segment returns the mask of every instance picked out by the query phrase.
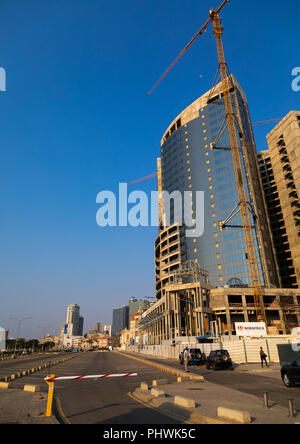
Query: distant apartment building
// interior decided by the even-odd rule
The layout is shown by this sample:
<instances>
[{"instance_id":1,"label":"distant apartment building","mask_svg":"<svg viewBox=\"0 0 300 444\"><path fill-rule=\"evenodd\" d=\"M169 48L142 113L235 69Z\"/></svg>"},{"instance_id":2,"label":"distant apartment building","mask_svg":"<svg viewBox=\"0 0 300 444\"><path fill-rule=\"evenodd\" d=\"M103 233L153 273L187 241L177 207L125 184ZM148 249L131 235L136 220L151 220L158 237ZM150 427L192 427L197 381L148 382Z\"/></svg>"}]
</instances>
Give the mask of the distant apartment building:
<instances>
[{"instance_id":1,"label":"distant apartment building","mask_svg":"<svg viewBox=\"0 0 300 444\"><path fill-rule=\"evenodd\" d=\"M148 299L141 299L139 300L135 298L131 298L129 301L129 325L132 318L140 309L144 311L150 307L151 305L151 301Z\"/></svg>"},{"instance_id":2,"label":"distant apartment building","mask_svg":"<svg viewBox=\"0 0 300 444\"><path fill-rule=\"evenodd\" d=\"M61 331L61 335L72 337L78 337L83 336L83 331L84 319L80 314L80 307L76 304L72 304L68 306L65 325L62 325Z\"/></svg>"},{"instance_id":3,"label":"distant apartment building","mask_svg":"<svg viewBox=\"0 0 300 444\"><path fill-rule=\"evenodd\" d=\"M288 285L293 288L300 288L300 111L292 111L268 134L267 139L269 148L270 168L272 168L272 178L274 177L273 183L276 188L276 196L279 213L275 218L272 231L277 230L272 236L278 237L277 233L280 229L285 247L283 259L284 263L281 263L281 269L284 270L284 278Z\"/></svg>"},{"instance_id":4,"label":"distant apartment building","mask_svg":"<svg viewBox=\"0 0 300 444\"><path fill-rule=\"evenodd\" d=\"M112 334L112 325L104 325L104 333L109 335L110 337Z\"/></svg>"},{"instance_id":5,"label":"distant apartment building","mask_svg":"<svg viewBox=\"0 0 300 444\"><path fill-rule=\"evenodd\" d=\"M103 333L104 331L104 325L101 323L96 323L94 327L94 331L98 333Z\"/></svg>"},{"instance_id":6,"label":"distant apartment building","mask_svg":"<svg viewBox=\"0 0 300 444\"><path fill-rule=\"evenodd\" d=\"M113 336L121 332L123 329L128 328L129 324L129 306L123 306L117 308L113 310L112 336L113 334Z\"/></svg>"}]
</instances>

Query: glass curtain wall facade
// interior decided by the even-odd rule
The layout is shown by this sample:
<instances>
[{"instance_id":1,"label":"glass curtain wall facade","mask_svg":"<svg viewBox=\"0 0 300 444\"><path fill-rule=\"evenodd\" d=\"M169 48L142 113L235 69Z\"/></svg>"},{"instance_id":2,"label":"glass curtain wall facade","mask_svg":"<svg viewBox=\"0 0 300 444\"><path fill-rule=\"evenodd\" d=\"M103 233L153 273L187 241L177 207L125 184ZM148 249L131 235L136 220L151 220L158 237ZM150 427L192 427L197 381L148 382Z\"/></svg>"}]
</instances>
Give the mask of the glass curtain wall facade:
<instances>
[{"instance_id":1,"label":"glass curtain wall facade","mask_svg":"<svg viewBox=\"0 0 300 444\"><path fill-rule=\"evenodd\" d=\"M217 85L213 96L211 91L195 102L176 119L163 138L161 149L161 169L162 189L170 193L176 191L193 193L190 204L192 218L196 218L195 191L203 191L205 195L204 219L205 225L203 237L185 238L187 259L194 261L209 272L210 282L213 286L220 287L233 284L244 286L251 286L243 229L220 230L220 222L226 219L239 202L229 137L227 127L216 145L217 149L211 149L211 142L215 141L226 115L224 103L221 93L221 85ZM263 223L268 224L264 203L261 199L262 194L259 181L249 190L249 180L259 174L256 161L256 153L248 109L239 86L235 83L235 88L232 92L232 99L235 106L235 111L244 136L241 148L241 157L248 167L247 172L244 164L244 178L249 199L261 219L263 215ZM263 233L265 239L259 243L256 230L253 231L256 245L258 262L263 285L277 284L277 274L269 231ZM182 215L171 205L171 225L181 220ZM230 221L231 225L242 225L240 212Z\"/></svg>"},{"instance_id":2,"label":"glass curtain wall facade","mask_svg":"<svg viewBox=\"0 0 300 444\"><path fill-rule=\"evenodd\" d=\"M129 327L129 306L122 306L124 307L120 307L113 310L113 316L112 331L112 335L115 335L119 333L124 329Z\"/></svg>"}]
</instances>

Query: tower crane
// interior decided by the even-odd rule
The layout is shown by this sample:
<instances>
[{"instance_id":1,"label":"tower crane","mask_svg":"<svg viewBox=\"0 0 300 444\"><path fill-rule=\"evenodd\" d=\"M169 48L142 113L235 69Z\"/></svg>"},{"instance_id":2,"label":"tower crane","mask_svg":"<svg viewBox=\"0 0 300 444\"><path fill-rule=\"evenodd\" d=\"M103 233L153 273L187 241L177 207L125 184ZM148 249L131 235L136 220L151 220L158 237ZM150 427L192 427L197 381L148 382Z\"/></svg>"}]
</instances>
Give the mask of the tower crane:
<instances>
[{"instance_id":1,"label":"tower crane","mask_svg":"<svg viewBox=\"0 0 300 444\"><path fill-rule=\"evenodd\" d=\"M230 76L227 64L225 58L222 38L223 30L219 14L224 7L230 0L224 0L220 6L216 9L209 10L209 18L202 27L165 72L147 95L149 96L195 41L201 35L207 30L208 27L212 22L215 39L216 39L220 74L226 112L226 121L228 129L237 188L245 242L246 248L246 256L248 261L249 269L255 304L257 321L264 322L267 327L267 322L262 289L254 239L251 218L245 184L244 180L243 171L234 111L230 90Z\"/></svg>"}]
</instances>

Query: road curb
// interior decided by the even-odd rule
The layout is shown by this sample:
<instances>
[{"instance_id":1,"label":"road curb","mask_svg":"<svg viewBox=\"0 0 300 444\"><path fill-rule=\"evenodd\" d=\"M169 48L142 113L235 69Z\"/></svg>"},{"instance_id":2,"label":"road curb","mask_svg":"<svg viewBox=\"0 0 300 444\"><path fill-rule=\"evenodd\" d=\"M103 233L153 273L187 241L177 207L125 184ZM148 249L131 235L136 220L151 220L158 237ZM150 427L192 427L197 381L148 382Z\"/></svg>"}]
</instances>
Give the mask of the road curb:
<instances>
[{"instance_id":1,"label":"road curb","mask_svg":"<svg viewBox=\"0 0 300 444\"><path fill-rule=\"evenodd\" d=\"M198 380L205 381L205 378L202 376L190 373L188 376L185 372L160 364L156 363L140 358L133 356L124 352L114 351L114 353L116 353L122 356L124 356L150 366L160 370L163 372L179 377L186 378L188 377L191 380Z\"/></svg>"},{"instance_id":2,"label":"road curb","mask_svg":"<svg viewBox=\"0 0 300 444\"><path fill-rule=\"evenodd\" d=\"M59 424L68 425L72 424L71 423L68 418L67 419L62 409L60 399L55 395L54 394L53 403L53 408L52 406L53 415Z\"/></svg>"},{"instance_id":3,"label":"road curb","mask_svg":"<svg viewBox=\"0 0 300 444\"><path fill-rule=\"evenodd\" d=\"M49 363L47 364L43 364L37 367L29 369L30 370L19 371L18 373L12 374L9 376L4 376L0 382L3 382L8 383L17 379L21 378L30 374L36 373L45 369L49 367ZM55 361L51 363L51 367L53 367L67 361L74 359L77 356L71 356L73 357L63 359L58 361Z\"/></svg>"}]
</instances>

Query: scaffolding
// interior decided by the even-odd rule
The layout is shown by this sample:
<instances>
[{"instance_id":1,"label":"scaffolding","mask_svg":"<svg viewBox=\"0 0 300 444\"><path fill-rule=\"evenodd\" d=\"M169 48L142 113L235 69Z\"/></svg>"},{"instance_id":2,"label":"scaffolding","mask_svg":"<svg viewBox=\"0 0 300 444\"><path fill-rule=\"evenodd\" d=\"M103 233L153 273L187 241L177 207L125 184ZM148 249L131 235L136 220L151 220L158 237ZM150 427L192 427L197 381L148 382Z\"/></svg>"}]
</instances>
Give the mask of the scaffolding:
<instances>
[{"instance_id":1,"label":"scaffolding","mask_svg":"<svg viewBox=\"0 0 300 444\"><path fill-rule=\"evenodd\" d=\"M209 273L205 270L199 266L199 264L194 261L190 260L183 263L180 268L174 271L173 275L173 279L174 285L189 284L198 282L209 285Z\"/></svg>"}]
</instances>

